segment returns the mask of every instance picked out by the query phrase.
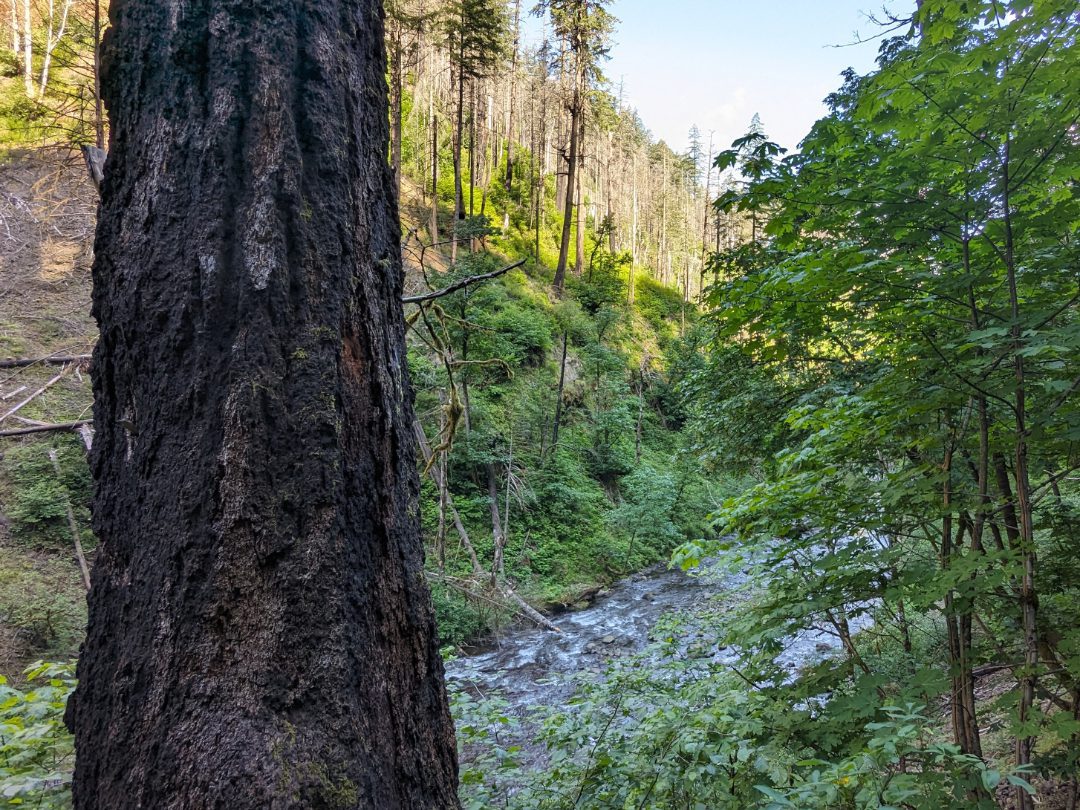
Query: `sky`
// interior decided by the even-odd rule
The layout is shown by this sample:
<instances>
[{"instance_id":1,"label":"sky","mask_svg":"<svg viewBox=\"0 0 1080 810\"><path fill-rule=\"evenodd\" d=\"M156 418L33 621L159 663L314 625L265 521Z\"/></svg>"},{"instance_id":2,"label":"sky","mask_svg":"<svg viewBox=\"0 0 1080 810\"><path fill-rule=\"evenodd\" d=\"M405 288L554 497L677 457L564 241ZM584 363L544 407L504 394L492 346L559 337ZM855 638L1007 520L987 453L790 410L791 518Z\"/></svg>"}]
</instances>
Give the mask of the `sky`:
<instances>
[{"instance_id":1,"label":"sky","mask_svg":"<svg viewBox=\"0 0 1080 810\"><path fill-rule=\"evenodd\" d=\"M769 138L792 150L826 109L822 100L841 84L840 72L850 66L863 73L873 69L879 40L852 45L858 38L873 38L881 30L867 15L880 14L884 0L613 0L610 9L619 20L610 60L604 69L616 93L622 83L625 103L637 109L645 125L678 152L686 149L690 126L697 124L707 147L711 130L718 150L745 133L755 112L759 114ZM906 14L914 0L888 0L889 8Z\"/></svg>"}]
</instances>

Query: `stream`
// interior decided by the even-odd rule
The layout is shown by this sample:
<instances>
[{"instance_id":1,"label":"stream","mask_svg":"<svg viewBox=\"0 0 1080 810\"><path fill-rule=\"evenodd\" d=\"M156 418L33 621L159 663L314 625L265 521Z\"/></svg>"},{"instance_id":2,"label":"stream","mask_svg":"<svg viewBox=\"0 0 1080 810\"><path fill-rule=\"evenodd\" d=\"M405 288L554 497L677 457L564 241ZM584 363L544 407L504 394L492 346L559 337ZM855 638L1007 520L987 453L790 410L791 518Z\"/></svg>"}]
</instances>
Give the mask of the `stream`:
<instances>
[{"instance_id":1,"label":"stream","mask_svg":"<svg viewBox=\"0 0 1080 810\"><path fill-rule=\"evenodd\" d=\"M561 633L522 625L505 631L498 639L474 654L461 656L447 664L447 678L456 689L471 691L480 698L495 692L507 700L513 712L524 715L531 707L565 705L573 690L564 677L584 671L601 672L607 660L645 649L652 627L665 613L690 611L713 597L727 597L733 600L744 599L745 577L709 572L691 574L657 566L613 584L588 607L563 614L553 620ZM778 661L793 672L839 647L838 639L817 631L807 631L789 639ZM735 660L735 652L713 645L704 656L717 661ZM703 657L699 648L693 657Z\"/></svg>"}]
</instances>

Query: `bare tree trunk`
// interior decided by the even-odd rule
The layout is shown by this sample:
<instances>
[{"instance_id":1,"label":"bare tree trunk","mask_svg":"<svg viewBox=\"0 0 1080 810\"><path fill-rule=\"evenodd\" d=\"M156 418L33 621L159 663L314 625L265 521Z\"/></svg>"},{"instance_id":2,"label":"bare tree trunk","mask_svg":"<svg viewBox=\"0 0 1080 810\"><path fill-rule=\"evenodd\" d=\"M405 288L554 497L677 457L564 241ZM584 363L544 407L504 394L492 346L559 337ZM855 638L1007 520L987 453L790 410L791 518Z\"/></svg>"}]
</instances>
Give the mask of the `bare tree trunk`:
<instances>
[{"instance_id":1,"label":"bare tree trunk","mask_svg":"<svg viewBox=\"0 0 1080 810\"><path fill-rule=\"evenodd\" d=\"M432 116L432 135L432 183L431 188L432 196L429 227L430 239L433 244L439 241L438 218L438 167L439 163L438 142L438 133L439 125L437 116Z\"/></svg>"},{"instance_id":2,"label":"bare tree trunk","mask_svg":"<svg viewBox=\"0 0 1080 810\"><path fill-rule=\"evenodd\" d=\"M711 182L714 144L712 132L710 138L706 170L706 179L704 197L702 235L701 260L699 292L699 302L704 303L704 279L706 272L707 239L709 220L709 212L711 205Z\"/></svg>"},{"instance_id":3,"label":"bare tree trunk","mask_svg":"<svg viewBox=\"0 0 1080 810\"><path fill-rule=\"evenodd\" d=\"M462 173L462 162L464 115L464 76L459 67L458 74L458 83L457 104L455 132L453 146L453 159L455 198L453 225L451 236L451 263L456 262L458 245L457 240L457 224L465 218Z\"/></svg>"},{"instance_id":4,"label":"bare tree trunk","mask_svg":"<svg viewBox=\"0 0 1080 810\"><path fill-rule=\"evenodd\" d=\"M17 0L10 0L10 21L12 37L12 49L13 57L16 67L20 67L20 63L22 56L21 50L20 27L18 12L18 4Z\"/></svg>"},{"instance_id":5,"label":"bare tree trunk","mask_svg":"<svg viewBox=\"0 0 1080 810\"><path fill-rule=\"evenodd\" d=\"M463 547L469 557L473 574L478 578L483 577L483 570L476 552L460 520L460 516L453 504L449 491L448 479L446 473L446 465L438 463L433 458L433 451L422 426L419 420L414 418L413 427L418 446L421 452L421 457L429 476L433 478L445 501L445 505L451 516ZM444 453L439 461L446 461Z\"/></svg>"},{"instance_id":6,"label":"bare tree trunk","mask_svg":"<svg viewBox=\"0 0 1080 810\"><path fill-rule=\"evenodd\" d=\"M503 557L506 540L503 530L499 506L499 489L494 464L488 463L486 467L489 501L493 538L493 559L491 577L493 585L497 585L500 579L505 577Z\"/></svg>"},{"instance_id":7,"label":"bare tree trunk","mask_svg":"<svg viewBox=\"0 0 1080 810\"><path fill-rule=\"evenodd\" d=\"M579 149L579 118L582 114L583 102L582 86L584 82L583 69L581 64L582 57L578 56L571 110L570 143L568 158L565 203L559 257L553 284L555 291L561 295L564 286L569 254L571 229L573 225L574 207L574 190L576 180Z\"/></svg>"},{"instance_id":8,"label":"bare tree trunk","mask_svg":"<svg viewBox=\"0 0 1080 810\"><path fill-rule=\"evenodd\" d=\"M628 305L633 307L636 297L636 280L635 275L638 256L637 252L638 244L638 219L639 207L637 173L637 153L634 154L631 180L632 184L632 213L631 236L631 259L629 268L628 289Z\"/></svg>"},{"instance_id":9,"label":"bare tree trunk","mask_svg":"<svg viewBox=\"0 0 1080 810\"><path fill-rule=\"evenodd\" d=\"M972 632L970 607L957 605L955 590L950 589L945 596L945 616L948 634L948 644L952 687L950 703L954 740L964 753L978 756L981 749L974 700L974 678L972 672ZM947 512L943 520L941 560L942 568L946 570L952 566L953 558L963 546L963 536L971 528L963 518L957 528L955 540L951 539L953 513ZM946 480L945 489L945 510L951 509L951 484ZM947 453L947 464L951 463L952 450Z\"/></svg>"},{"instance_id":10,"label":"bare tree trunk","mask_svg":"<svg viewBox=\"0 0 1080 810\"><path fill-rule=\"evenodd\" d=\"M402 33L402 23L395 20L388 44L388 53L390 73L390 159L395 203L400 206L402 159L402 100L403 96Z\"/></svg>"},{"instance_id":11,"label":"bare tree trunk","mask_svg":"<svg viewBox=\"0 0 1080 810\"><path fill-rule=\"evenodd\" d=\"M498 580L494 583L494 590L502 599L515 605L520 614L528 618L539 626L553 632L561 632L557 626L522 599L505 580ZM484 577L484 573L465 527L446 487L444 478L440 484L446 494L446 505L463 547L470 558L474 577L479 581ZM417 419L413 425L424 457L427 461L427 465L432 475L439 465L431 464L431 451L421 425Z\"/></svg>"},{"instance_id":12,"label":"bare tree trunk","mask_svg":"<svg viewBox=\"0 0 1080 810\"><path fill-rule=\"evenodd\" d=\"M23 66L25 91L27 98L34 98L34 86L32 56L32 42L31 0L23 0L23 34L24 62Z\"/></svg>"},{"instance_id":13,"label":"bare tree trunk","mask_svg":"<svg viewBox=\"0 0 1080 810\"><path fill-rule=\"evenodd\" d=\"M505 486L505 494L503 512L503 527L502 531L504 539L509 537L510 508L511 494L511 484L514 456L514 429L513 420L511 414L509 444ZM503 575L502 570L499 575Z\"/></svg>"},{"instance_id":14,"label":"bare tree trunk","mask_svg":"<svg viewBox=\"0 0 1080 810\"><path fill-rule=\"evenodd\" d=\"M1005 235L1004 261L1006 270L1011 314L1014 363L1014 394L1015 444L1014 473L1016 484L1016 502L1022 569L1020 588L1020 605L1025 663L1021 680L1021 690L1018 712L1019 723L1023 726L1027 723L1034 708L1039 666L1039 651L1035 581L1037 560L1034 536L1033 513L1028 465L1026 410L1026 371L1023 350L1023 328L1021 324L1010 197L1010 156L1011 144L1007 138L1004 148L1002 172L1003 216ZM1016 765L1023 766L1030 765L1035 736L1025 731L1016 740ZM1034 806L1031 796L1019 787L1014 792L1019 810L1031 810Z\"/></svg>"},{"instance_id":15,"label":"bare tree trunk","mask_svg":"<svg viewBox=\"0 0 1080 810\"><path fill-rule=\"evenodd\" d=\"M54 22L55 0L49 0L48 25L46 45L43 56L43 62L40 79L38 96L39 100L43 99L47 88L53 52L64 35L70 10L73 0L65 0L58 28L54 28Z\"/></svg>"},{"instance_id":16,"label":"bare tree trunk","mask_svg":"<svg viewBox=\"0 0 1080 810\"><path fill-rule=\"evenodd\" d=\"M92 575L88 630L67 715L78 749L73 789L75 810L111 808L456 808L456 757L430 598L424 581L411 405L401 305L402 279L396 214L388 165L389 127L381 9L378 0L265 0L254 15L246 4L215 6L174 0L126 0L113 6L113 28L104 46L104 95L113 121L95 250L93 311L101 329L94 357L94 526L101 545ZM213 39L208 64L196 71L176 54Z\"/></svg>"},{"instance_id":17,"label":"bare tree trunk","mask_svg":"<svg viewBox=\"0 0 1080 810\"><path fill-rule=\"evenodd\" d=\"M989 492L989 466L990 462L989 441L989 419L987 398L982 393L975 397L978 416L979 449L975 475L977 485L979 506L972 522L971 533L971 555L983 555L985 551L983 541L987 519L993 508ZM972 623L975 605L967 604L961 616L961 649L965 656L963 672L966 678L964 686L963 697L972 745L971 753L982 758L981 740L977 714L973 668L973 640ZM973 287L968 289L973 331L979 329L981 324ZM967 274L970 270L970 243L965 239L962 246L963 264Z\"/></svg>"},{"instance_id":18,"label":"bare tree trunk","mask_svg":"<svg viewBox=\"0 0 1080 810\"><path fill-rule=\"evenodd\" d=\"M433 465L430 458L431 452L427 444L426 437L418 419L414 423L423 453L422 459L425 466L434 466L432 474L438 490L438 519L436 541L438 564L440 572L445 571L446 561L446 549L448 489L447 453L441 453L437 462ZM445 407L440 410L440 435L445 435L448 428L448 422Z\"/></svg>"},{"instance_id":19,"label":"bare tree trunk","mask_svg":"<svg viewBox=\"0 0 1080 810\"><path fill-rule=\"evenodd\" d=\"M556 396L556 401L551 443L551 451L553 452L557 449L562 411L568 344L568 332L564 330L562 344L559 381Z\"/></svg>"},{"instance_id":20,"label":"bare tree trunk","mask_svg":"<svg viewBox=\"0 0 1080 810\"><path fill-rule=\"evenodd\" d=\"M93 34L94 38L93 67L95 114L95 143L98 149L105 150L105 117L102 97L101 76L101 54L102 32L101 5L102 0L93 0L94 4Z\"/></svg>"},{"instance_id":21,"label":"bare tree trunk","mask_svg":"<svg viewBox=\"0 0 1080 810\"><path fill-rule=\"evenodd\" d=\"M585 127L585 115L583 109L578 122L578 153L577 192L578 223L577 234L578 239L577 252L573 261L573 273L580 278L585 268L585 228L588 224L589 217L585 215L584 204L584 173Z\"/></svg>"},{"instance_id":22,"label":"bare tree trunk","mask_svg":"<svg viewBox=\"0 0 1080 810\"><path fill-rule=\"evenodd\" d=\"M605 175L607 216L611 222L611 226L608 232L608 244L609 252L614 256L617 248L616 241L616 232L614 212L612 207L613 201L613 196L611 182L611 164L613 160L613 133L609 131L607 141L607 160L604 167Z\"/></svg>"},{"instance_id":23,"label":"bare tree trunk","mask_svg":"<svg viewBox=\"0 0 1080 810\"><path fill-rule=\"evenodd\" d=\"M535 255L537 263L540 264L541 232L543 224L543 214L546 192L544 167L537 156L537 168L535 180L535 218L534 227ZM541 92L541 107L539 139L541 154L546 156L547 148L547 92Z\"/></svg>"},{"instance_id":24,"label":"bare tree trunk","mask_svg":"<svg viewBox=\"0 0 1080 810\"><path fill-rule=\"evenodd\" d=\"M476 96L477 92L476 81L470 83L470 111L469 134L469 167L470 175L468 185L469 189L468 216L474 216L474 190L477 177L477 101ZM472 245L471 250L475 251L475 245Z\"/></svg>"},{"instance_id":25,"label":"bare tree trunk","mask_svg":"<svg viewBox=\"0 0 1080 810\"><path fill-rule=\"evenodd\" d=\"M67 520L72 539L76 557L83 579L84 586L88 592L91 585L91 577L81 541L79 529L75 519L69 496L65 489L64 500ZM58 480L63 477L56 450L50 449L48 454Z\"/></svg>"},{"instance_id":26,"label":"bare tree trunk","mask_svg":"<svg viewBox=\"0 0 1080 810\"><path fill-rule=\"evenodd\" d=\"M521 0L515 0L514 27L514 39L511 69L511 78L506 145L506 157L504 183L504 187L507 194L506 206L504 212L503 231L508 231L510 224L510 196L513 186L514 163L513 159L514 137L514 114L516 105L518 64L520 47L520 24Z\"/></svg>"},{"instance_id":27,"label":"bare tree trunk","mask_svg":"<svg viewBox=\"0 0 1080 810\"><path fill-rule=\"evenodd\" d=\"M662 161L661 190L662 215L661 216L658 261L661 265L662 279L664 284L668 283L666 267L662 265L664 255L667 253L667 230L668 208L667 179L667 153L665 150Z\"/></svg>"}]
</instances>

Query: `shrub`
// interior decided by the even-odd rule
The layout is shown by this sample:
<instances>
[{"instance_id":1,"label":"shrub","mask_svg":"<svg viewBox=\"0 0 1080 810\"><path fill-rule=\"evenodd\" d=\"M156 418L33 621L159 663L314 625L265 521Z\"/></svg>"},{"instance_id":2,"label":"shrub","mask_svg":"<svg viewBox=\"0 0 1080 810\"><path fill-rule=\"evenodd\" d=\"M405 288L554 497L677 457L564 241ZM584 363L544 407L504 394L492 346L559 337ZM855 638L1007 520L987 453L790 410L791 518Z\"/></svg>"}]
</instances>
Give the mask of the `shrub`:
<instances>
[{"instance_id":1,"label":"shrub","mask_svg":"<svg viewBox=\"0 0 1080 810\"><path fill-rule=\"evenodd\" d=\"M11 521L12 536L18 541L39 548L67 549L72 542L66 511L69 500L85 547L90 547L95 543L91 529L89 505L92 489L91 477L82 446L75 437L67 437L56 441L55 447L61 472L58 478L49 455L54 446L43 442L26 443L12 449L4 455L3 470L10 489L6 512Z\"/></svg>"},{"instance_id":2,"label":"shrub","mask_svg":"<svg viewBox=\"0 0 1080 810\"><path fill-rule=\"evenodd\" d=\"M6 680L0 675L0 809L32 807L44 810L65 810L71 807L70 785L74 763L74 740L62 722L67 700L74 688L74 664L56 664L37 662L26 673L26 678L33 688L24 692L8 686Z\"/></svg>"}]
</instances>

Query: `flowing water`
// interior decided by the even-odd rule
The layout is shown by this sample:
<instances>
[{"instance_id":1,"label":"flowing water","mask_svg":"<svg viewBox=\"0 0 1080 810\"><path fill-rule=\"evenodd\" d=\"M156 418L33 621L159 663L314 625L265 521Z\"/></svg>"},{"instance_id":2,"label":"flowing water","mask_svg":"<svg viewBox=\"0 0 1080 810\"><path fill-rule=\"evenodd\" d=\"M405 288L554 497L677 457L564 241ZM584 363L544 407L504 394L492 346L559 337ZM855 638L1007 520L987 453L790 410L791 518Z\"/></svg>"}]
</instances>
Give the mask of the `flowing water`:
<instances>
[{"instance_id":1,"label":"flowing water","mask_svg":"<svg viewBox=\"0 0 1080 810\"><path fill-rule=\"evenodd\" d=\"M485 650L450 661L446 673L453 686L484 696L499 692L518 713L538 705L555 706L565 703L572 690L561 677L585 671L601 672L607 660L646 648L652 627L664 613L693 610L714 596L731 600L746 599L743 577L710 573L692 575L659 566L616 583L589 606L553 619L561 632L522 626L505 632ZM838 647L837 639L824 633L809 631L789 639L779 661L793 671ZM694 656L719 660L734 659L733 653L714 644L709 650L695 649Z\"/></svg>"}]
</instances>

